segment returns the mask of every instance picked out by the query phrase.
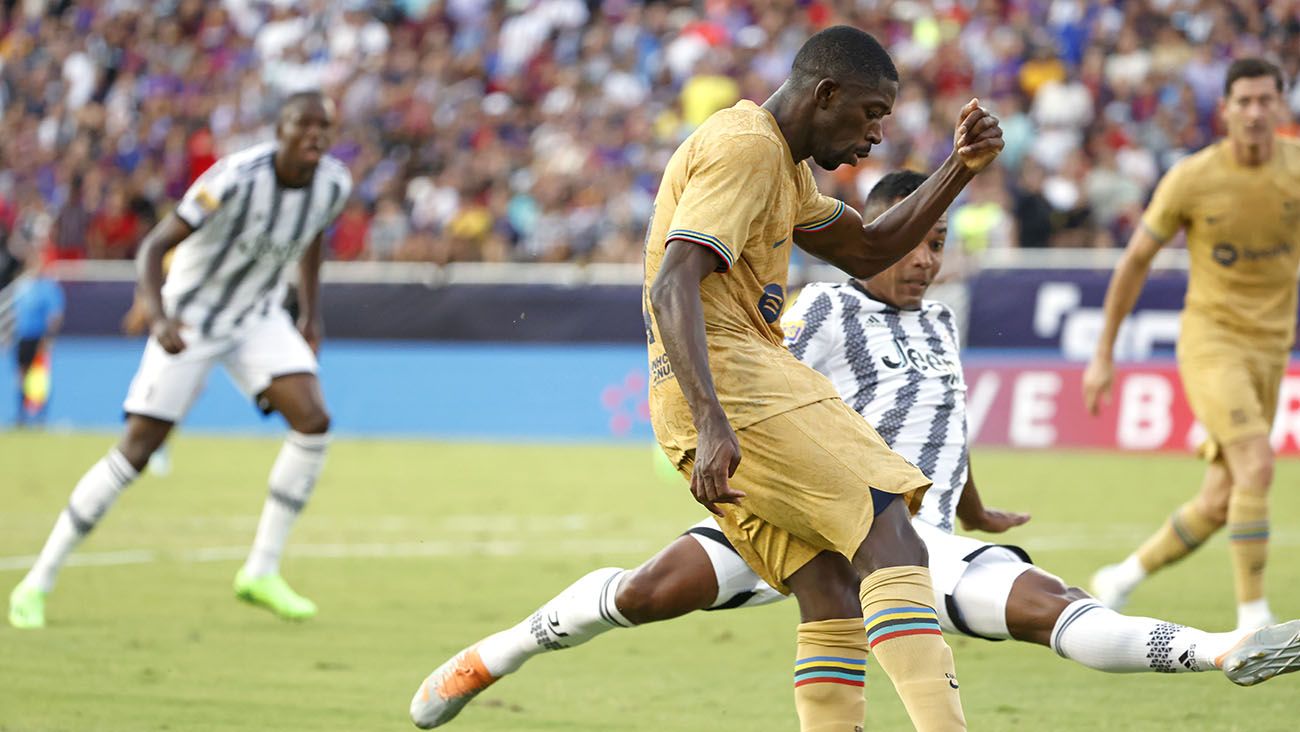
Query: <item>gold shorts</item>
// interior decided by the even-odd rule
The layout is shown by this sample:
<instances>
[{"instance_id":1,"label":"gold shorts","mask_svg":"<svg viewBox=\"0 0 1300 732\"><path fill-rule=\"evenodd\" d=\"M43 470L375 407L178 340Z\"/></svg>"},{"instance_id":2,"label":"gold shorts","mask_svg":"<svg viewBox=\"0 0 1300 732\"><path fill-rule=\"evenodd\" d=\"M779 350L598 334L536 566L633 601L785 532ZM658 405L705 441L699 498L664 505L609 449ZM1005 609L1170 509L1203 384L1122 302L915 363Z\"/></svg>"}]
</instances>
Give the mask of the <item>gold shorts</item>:
<instances>
[{"instance_id":1,"label":"gold shorts","mask_svg":"<svg viewBox=\"0 0 1300 732\"><path fill-rule=\"evenodd\" d=\"M1199 449L1200 455L1211 462L1221 459L1222 447L1251 438L1268 435L1271 431L1276 411L1280 386L1289 361L1289 353L1252 353L1244 349L1232 349L1213 353L1179 354L1178 366L1183 387L1194 414L1207 430L1209 436Z\"/></svg>"},{"instance_id":2,"label":"gold shorts","mask_svg":"<svg viewBox=\"0 0 1300 732\"><path fill-rule=\"evenodd\" d=\"M719 521L724 533L750 567L769 585L787 594L784 580L822 551L837 552L851 559L866 537L875 515L869 488L904 496L913 514L932 482L917 468L895 452L863 418L838 398L819 401L746 427L737 433L743 459L730 484L747 494L738 505L720 504L725 514ZM693 451L683 461L678 470L690 479Z\"/></svg>"}]
</instances>

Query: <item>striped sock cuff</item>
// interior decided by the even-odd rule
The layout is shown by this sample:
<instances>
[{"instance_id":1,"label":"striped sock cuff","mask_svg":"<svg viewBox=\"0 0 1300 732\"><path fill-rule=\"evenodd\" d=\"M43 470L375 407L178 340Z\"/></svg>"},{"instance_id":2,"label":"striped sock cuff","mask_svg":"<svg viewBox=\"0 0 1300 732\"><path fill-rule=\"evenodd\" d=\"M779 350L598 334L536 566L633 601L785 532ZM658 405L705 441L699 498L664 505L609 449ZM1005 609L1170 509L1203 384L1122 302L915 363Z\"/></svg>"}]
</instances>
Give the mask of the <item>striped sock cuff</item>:
<instances>
[{"instance_id":1,"label":"striped sock cuff","mask_svg":"<svg viewBox=\"0 0 1300 732\"><path fill-rule=\"evenodd\" d=\"M794 675L794 686L798 687L815 683L830 683L861 687L865 685L866 660L839 656L818 655L796 660Z\"/></svg>"},{"instance_id":2,"label":"striped sock cuff","mask_svg":"<svg viewBox=\"0 0 1300 732\"><path fill-rule=\"evenodd\" d=\"M617 569L604 581L599 594L599 613L602 620L613 627L631 628L635 625L624 616L617 607L617 593L626 570Z\"/></svg>"},{"instance_id":3,"label":"striped sock cuff","mask_svg":"<svg viewBox=\"0 0 1300 732\"><path fill-rule=\"evenodd\" d=\"M1070 626L1085 614L1097 610L1104 610L1103 606L1093 598L1087 597L1076 601L1067 606L1058 617L1056 624L1049 638L1049 646L1063 658L1069 658L1061 646L1061 639Z\"/></svg>"},{"instance_id":4,"label":"striped sock cuff","mask_svg":"<svg viewBox=\"0 0 1300 732\"><path fill-rule=\"evenodd\" d=\"M119 449L113 447L105 457L105 463L113 477L119 489L124 487L136 479L139 474Z\"/></svg>"},{"instance_id":5,"label":"striped sock cuff","mask_svg":"<svg viewBox=\"0 0 1300 732\"><path fill-rule=\"evenodd\" d=\"M315 434L307 434L294 431L290 431L286 436L286 442L300 449L317 453L325 451L330 441L330 437L328 433Z\"/></svg>"},{"instance_id":6,"label":"striped sock cuff","mask_svg":"<svg viewBox=\"0 0 1300 732\"><path fill-rule=\"evenodd\" d=\"M869 647L874 648L878 643L900 637L916 635L942 635L937 613L933 608L918 606L902 606L879 611L866 619L865 624Z\"/></svg>"},{"instance_id":7,"label":"striped sock cuff","mask_svg":"<svg viewBox=\"0 0 1300 732\"><path fill-rule=\"evenodd\" d=\"M1268 520L1233 523L1229 524L1229 537L1231 541L1267 541L1270 533L1270 525Z\"/></svg>"}]
</instances>

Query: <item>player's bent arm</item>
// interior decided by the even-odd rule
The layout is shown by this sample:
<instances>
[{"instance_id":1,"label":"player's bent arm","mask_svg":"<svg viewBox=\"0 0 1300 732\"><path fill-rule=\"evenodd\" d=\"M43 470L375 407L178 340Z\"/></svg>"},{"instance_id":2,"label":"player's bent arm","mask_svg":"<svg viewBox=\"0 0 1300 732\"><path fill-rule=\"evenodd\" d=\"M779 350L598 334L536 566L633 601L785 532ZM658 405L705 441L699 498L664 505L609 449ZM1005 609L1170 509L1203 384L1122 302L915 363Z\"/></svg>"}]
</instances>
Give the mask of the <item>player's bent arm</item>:
<instances>
[{"instance_id":1,"label":"player's bent arm","mask_svg":"<svg viewBox=\"0 0 1300 732\"><path fill-rule=\"evenodd\" d=\"M737 503L744 494L731 488L727 480L735 473L741 458L738 440L719 401L710 371L700 286L703 279L718 270L719 257L710 249L682 241L669 243L661 268L650 287L649 300L669 364L690 408L698 436L690 486L695 499L715 514L722 515L716 503Z\"/></svg>"},{"instance_id":2,"label":"player's bent arm","mask_svg":"<svg viewBox=\"0 0 1300 732\"><path fill-rule=\"evenodd\" d=\"M190 235L195 230L175 213L170 213L147 233L142 242L136 257L138 280L137 293L148 317L148 322L153 323L166 318L161 293L164 278L163 261L165 254Z\"/></svg>"},{"instance_id":3,"label":"player's bent arm","mask_svg":"<svg viewBox=\"0 0 1300 732\"><path fill-rule=\"evenodd\" d=\"M870 223L864 224L859 213L846 207L843 215L827 228L814 232L795 232L795 241L804 250L842 269L855 278L869 278L883 271L903 257L917 245L974 176L975 172L953 155L913 193Z\"/></svg>"},{"instance_id":4,"label":"player's bent arm","mask_svg":"<svg viewBox=\"0 0 1300 732\"><path fill-rule=\"evenodd\" d=\"M299 328L310 345L315 349L319 347L319 341L323 334L322 318L319 306L319 291L320 271L323 258L323 234L318 234L306 250L299 262L298 297L299 313Z\"/></svg>"},{"instance_id":5,"label":"player's bent arm","mask_svg":"<svg viewBox=\"0 0 1300 732\"><path fill-rule=\"evenodd\" d=\"M1148 276L1152 262L1164 243L1156 238L1145 225L1139 225L1130 238L1129 242L1116 267L1107 289L1103 306L1104 320L1096 351L1096 358L1110 362L1113 358L1113 348L1121 323L1132 311Z\"/></svg>"}]
</instances>

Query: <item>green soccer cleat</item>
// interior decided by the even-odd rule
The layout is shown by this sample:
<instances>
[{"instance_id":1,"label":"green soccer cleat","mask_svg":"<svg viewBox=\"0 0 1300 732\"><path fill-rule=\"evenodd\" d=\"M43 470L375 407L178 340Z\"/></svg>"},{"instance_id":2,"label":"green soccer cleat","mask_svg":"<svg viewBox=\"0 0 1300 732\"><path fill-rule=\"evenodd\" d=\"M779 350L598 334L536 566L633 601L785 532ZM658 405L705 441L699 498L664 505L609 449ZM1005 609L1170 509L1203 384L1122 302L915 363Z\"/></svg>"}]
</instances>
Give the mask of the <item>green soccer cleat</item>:
<instances>
[{"instance_id":1,"label":"green soccer cleat","mask_svg":"<svg viewBox=\"0 0 1300 732\"><path fill-rule=\"evenodd\" d=\"M9 622L13 627L23 629L36 629L45 627L45 614L44 610L46 593L36 587L23 582L16 586L10 595Z\"/></svg>"},{"instance_id":2,"label":"green soccer cleat","mask_svg":"<svg viewBox=\"0 0 1300 732\"><path fill-rule=\"evenodd\" d=\"M313 617L317 612L317 607L312 601L296 593L278 573L250 579L242 568L237 574L234 583L234 590L237 598L249 603L267 608L280 617L289 620L303 620Z\"/></svg>"}]
</instances>

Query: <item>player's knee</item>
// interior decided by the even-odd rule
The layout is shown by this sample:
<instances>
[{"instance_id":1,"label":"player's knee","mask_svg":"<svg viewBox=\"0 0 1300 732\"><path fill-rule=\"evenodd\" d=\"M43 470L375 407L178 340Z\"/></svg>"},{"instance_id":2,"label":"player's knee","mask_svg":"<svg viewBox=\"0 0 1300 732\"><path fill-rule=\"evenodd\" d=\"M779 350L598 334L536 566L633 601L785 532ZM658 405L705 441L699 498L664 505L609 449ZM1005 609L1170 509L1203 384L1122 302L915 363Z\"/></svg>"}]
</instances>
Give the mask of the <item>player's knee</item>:
<instances>
[{"instance_id":1,"label":"player's knee","mask_svg":"<svg viewBox=\"0 0 1300 732\"><path fill-rule=\"evenodd\" d=\"M692 592L693 588L684 585L682 578L647 570L643 568L626 574L616 594L616 603L619 610L628 620L637 625L670 619L708 606L710 598L703 598L699 592Z\"/></svg>"},{"instance_id":2,"label":"player's knee","mask_svg":"<svg viewBox=\"0 0 1300 732\"><path fill-rule=\"evenodd\" d=\"M1006 611L1007 627L1013 637L1021 640L1046 643L1060 616L1072 602L1090 597L1085 591L1077 587L1068 586L1055 576L1034 569L1022 574L1013 585Z\"/></svg>"},{"instance_id":3,"label":"player's knee","mask_svg":"<svg viewBox=\"0 0 1300 732\"><path fill-rule=\"evenodd\" d=\"M1236 485L1247 488L1257 493L1266 493L1274 478L1274 465L1272 459L1262 458L1253 462L1243 471L1244 475L1236 481Z\"/></svg>"},{"instance_id":4,"label":"player's knee","mask_svg":"<svg viewBox=\"0 0 1300 732\"><path fill-rule=\"evenodd\" d=\"M298 418L292 426L296 431L302 434L324 434L328 432L331 426L331 416L322 406L311 410L303 416Z\"/></svg>"},{"instance_id":5,"label":"player's knee","mask_svg":"<svg viewBox=\"0 0 1300 732\"><path fill-rule=\"evenodd\" d=\"M1216 526L1221 527L1226 524L1230 497L1229 491L1199 496L1197 503L1197 509L1204 518Z\"/></svg>"}]
</instances>

